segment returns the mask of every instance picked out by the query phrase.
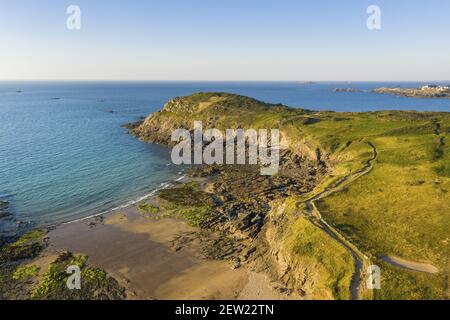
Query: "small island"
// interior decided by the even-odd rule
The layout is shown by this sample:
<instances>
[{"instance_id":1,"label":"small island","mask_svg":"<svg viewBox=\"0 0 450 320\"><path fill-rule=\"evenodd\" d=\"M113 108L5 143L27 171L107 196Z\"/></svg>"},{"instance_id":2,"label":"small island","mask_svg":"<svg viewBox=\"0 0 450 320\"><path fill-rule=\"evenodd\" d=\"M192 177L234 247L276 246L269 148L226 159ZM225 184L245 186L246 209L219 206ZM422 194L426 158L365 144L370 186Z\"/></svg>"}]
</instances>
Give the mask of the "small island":
<instances>
[{"instance_id":1,"label":"small island","mask_svg":"<svg viewBox=\"0 0 450 320\"><path fill-rule=\"evenodd\" d=\"M426 85L419 88L388 88L384 87L378 88L373 90L373 92L383 94L390 94L408 97L423 98L450 98L450 86L432 85Z\"/></svg>"},{"instance_id":2,"label":"small island","mask_svg":"<svg viewBox=\"0 0 450 320\"><path fill-rule=\"evenodd\" d=\"M353 88L336 88L335 87L334 92L364 92L364 90Z\"/></svg>"}]
</instances>

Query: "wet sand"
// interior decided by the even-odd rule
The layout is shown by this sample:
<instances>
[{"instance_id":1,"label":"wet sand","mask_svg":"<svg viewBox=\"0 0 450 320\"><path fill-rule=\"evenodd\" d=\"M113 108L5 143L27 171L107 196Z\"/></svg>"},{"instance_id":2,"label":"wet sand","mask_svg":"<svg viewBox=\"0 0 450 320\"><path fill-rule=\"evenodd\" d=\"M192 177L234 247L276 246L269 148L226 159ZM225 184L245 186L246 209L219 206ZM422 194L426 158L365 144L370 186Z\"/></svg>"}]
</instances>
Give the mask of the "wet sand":
<instances>
[{"instance_id":1,"label":"wet sand","mask_svg":"<svg viewBox=\"0 0 450 320\"><path fill-rule=\"evenodd\" d=\"M251 272L244 267L232 270L230 262L204 259L197 254L199 249L195 244L177 251L171 248L171 242L177 234L196 230L183 221L171 218L150 218L142 216L134 206L108 215L101 222L98 217L59 226L49 233L49 246L43 255L53 255L62 250L67 250L88 255L90 264L104 269L119 281L127 290L127 299L274 299L283 298L270 286L269 282L264 276Z\"/></svg>"}]
</instances>

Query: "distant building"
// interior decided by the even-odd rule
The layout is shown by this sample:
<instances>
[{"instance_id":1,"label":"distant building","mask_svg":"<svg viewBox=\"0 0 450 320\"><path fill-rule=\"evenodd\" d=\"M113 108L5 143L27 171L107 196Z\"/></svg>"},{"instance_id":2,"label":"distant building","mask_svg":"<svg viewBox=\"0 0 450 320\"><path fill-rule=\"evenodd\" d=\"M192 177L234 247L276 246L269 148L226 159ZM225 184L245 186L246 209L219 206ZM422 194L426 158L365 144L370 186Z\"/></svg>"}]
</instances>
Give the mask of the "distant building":
<instances>
[{"instance_id":1,"label":"distant building","mask_svg":"<svg viewBox=\"0 0 450 320\"><path fill-rule=\"evenodd\" d=\"M435 89L439 87L436 85L424 85L426 86L422 86L421 89L424 90L431 89Z\"/></svg>"},{"instance_id":2,"label":"distant building","mask_svg":"<svg viewBox=\"0 0 450 320\"><path fill-rule=\"evenodd\" d=\"M446 85L448 86L431 85L426 85L421 87L421 90L436 89L440 91L448 91L450 90L450 86Z\"/></svg>"}]
</instances>

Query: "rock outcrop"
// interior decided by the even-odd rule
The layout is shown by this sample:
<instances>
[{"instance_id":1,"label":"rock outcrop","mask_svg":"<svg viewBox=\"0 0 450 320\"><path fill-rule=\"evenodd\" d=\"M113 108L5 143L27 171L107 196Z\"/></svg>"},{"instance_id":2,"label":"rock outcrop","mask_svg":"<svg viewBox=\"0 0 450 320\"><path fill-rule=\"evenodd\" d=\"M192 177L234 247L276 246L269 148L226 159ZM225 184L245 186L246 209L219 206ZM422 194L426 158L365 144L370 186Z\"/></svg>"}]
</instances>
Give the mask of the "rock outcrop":
<instances>
[{"instance_id":1,"label":"rock outcrop","mask_svg":"<svg viewBox=\"0 0 450 320\"><path fill-rule=\"evenodd\" d=\"M383 94L390 94L408 97L423 98L450 98L450 88L446 87L436 86L424 86L426 87L418 88L378 88L373 90L373 92Z\"/></svg>"},{"instance_id":2,"label":"rock outcrop","mask_svg":"<svg viewBox=\"0 0 450 320\"><path fill-rule=\"evenodd\" d=\"M326 173L327 167L322 154L316 146L305 144L298 140L296 142L281 130L280 153L280 166L278 174L271 176L261 176L258 165L225 165L203 166L195 168L193 175L197 176L210 177L210 190L214 195L218 203L215 207L215 214L206 222L205 227L226 231L239 239L251 239L257 236L266 220L266 216L270 209L270 202L280 198L307 193L314 188ZM180 128L192 130L194 121L202 121L204 130L209 128L230 129L261 127L256 117L269 117L274 108L284 112L290 116L292 111L287 106L267 104L251 98L225 93L201 93L190 96L172 99L165 105L163 109L148 116L143 122L129 126L130 132L145 141L169 146L173 145L171 137L173 131ZM293 110L296 114L309 112L305 110ZM278 123L267 123L267 125L280 127Z\"/></svg>"},{"instance_id":3,"label":"rock outcrop","mask_svg":"<svg viewBox=\"0 0 450 320\"><path fill-rule=\"evenodd\" d=\"M284 220L273 214L277 209L271 206L289 197L310 193L315 188L328 171L328 156L321 151L318 145L283 130L286 124L292 119L306 125L319 121L307 110L289 108L285 106L268 104L246 97L223 93L201 93L190 96L172 99L161 110L150 115L144 121L126 126L131 133L144 141L170 146L175 145L171 140L172 131L182 128L193 132L193 121L202 121L204 130L210 128L226 129L269 128L280 128L280 157L278 174L271 176L262 176L257 165L209 165L195 166L191 171L191 176L206 178L204 190L211 198L213 204L208 204L213 214L199 224L202 229L213 230L223 236L219 238L205 238L201 232L183 235L174 240L173 247L177 250L193 241L199 241L205 244L203 253L206 258L231 260L234 269L242 264L249 263L269 273L273 278L280 281L280 290L294 290L297 296L309 297L313 295L317 278L312 267L299 264L298 259L293 258L284 250L277 248L282 242ZM269 252L277 254L275 261L266 257ZM272 118L273 113L277 113L275 118L280 119L273 122L265 121Z\"/></svg>"}]
</instances>

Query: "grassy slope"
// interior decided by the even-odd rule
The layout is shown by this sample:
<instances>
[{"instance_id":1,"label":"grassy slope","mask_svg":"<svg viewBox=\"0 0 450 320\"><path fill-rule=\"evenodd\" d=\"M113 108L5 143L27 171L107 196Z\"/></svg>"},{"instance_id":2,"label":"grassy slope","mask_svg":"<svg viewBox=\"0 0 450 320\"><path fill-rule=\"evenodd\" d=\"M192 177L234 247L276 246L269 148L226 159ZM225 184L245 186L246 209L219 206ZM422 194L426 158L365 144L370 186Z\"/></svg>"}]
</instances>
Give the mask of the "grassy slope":
<instances>
[{"instance_id":1,"label":"grassy slope","mask_svg":"<svg viewBox=\"0 0 450 320\"><path fill-rule=\"evenodd\" d=\"M291 256L295 256L297 261L304 265L313 265L319 275L318 283L316 283L315 298L351 299L349 288L354 270L354 265L352 256L339 244L320 229L304 218L298 218L289 228L284 241L285 250L289 251Z\"/></svg>"},{"instance_id":2,"label":"grassy slope","mask_svg":"<svg viewBox=\"0 0 450 320\"><path fill-rule=\"evenodd\" d=\"M385 272L383 279L386 286L376 293L377 298L442 298L449 251L450 205L448 192L450 187L448 145L439 146L439 138L449 134L444 131L439 137L435 132L433 120L437 119L443 128L448 128L450 124L449 114L433 115L420 119L408 119L412 115L397 113L392 121L381 120L373 121L369 126L370 130L364 129L365 138L373 143L379 151L379 156L373 170L367 175L351 184L345 191L332 195L318 204L326 220L330 221L364 251L378 257L390 254L417 261L429 261L440 269L442 273L435 275L420 274L397 269L384 264L380 264Z\"/></svg>"},{"instance_id":3,"label":"grassy slope","mask_svg":"<svg viewBox=\"0 0 450 320\"><path fill-rule=\"evenodd\" d=\"M281 105L268 104L246 97L223 93L200 93L182 98L184 107L164 109L152 115L160 122L169 121L170 125L176 128L182 127L192 129L194 120L203 122L204 128L213 127L222 130L230 128L236 128L240 126L244 128L278 128L287 119L298 117L309 113L305 110L296 109L290 109ZM186 109L191 111L190 113Z\"/></svg>"},{"instance_id":4,"label":"grassy slope","mask_svg":"<svg viewBox=\"0 0 450 320\"><path fill-rule=\"evenodd\" d=\"M228 94L206 93L183 98L185 102L193 107L194 112L188 115L184 112L162 111L157 115L162 119L170 119L171 123L191 128L194 120L202 120L206 127L215 127L220 129L241 127L264 128L279 128L290 141L305 143L313 147L319 147L328 157L332 170L329 176L314 192L318 192L334 181L360 168L372 155L372 149L366 142L374 143L379 152L379 156L371 172L354 182L344 191L323 199L318 205L327 221L334 225L365 252L376 257L392 254L418 261L426 260L437 266L442 272L436 276L409 272L380 263L383 268L384 289L376 294L376 298L443 298L444 279L449 250L450 204L448 193L450 186L450 162L449 149L450 113L387 112L351 113L317 112L264 104L252 99ZM436 120L440 125L440 135L435 134ZM441 137L446 137L446 145L438 146ZM295 241L301 243L304 239L297 237Z\"/></svg>"},{"instance_id":5,"label":"grassy slope","mask_svg":"<svg viewBox=\"0 0 450 320\"><path fill-rule=\"evenodd\" d=\"M263 235L270 249L269 262L273 258L274 266L271 270L275 270L273 277L278 279L293 292L297 292L305 299L311 300L336 299L351 299L350 285L355 269L354 260L349 252L320 228L304 216L299 215L299 210L297 204L298 199L293 196L272 202L272 209L269 215L271 222L266 224Z\"/></svg>"}]
</instances>

